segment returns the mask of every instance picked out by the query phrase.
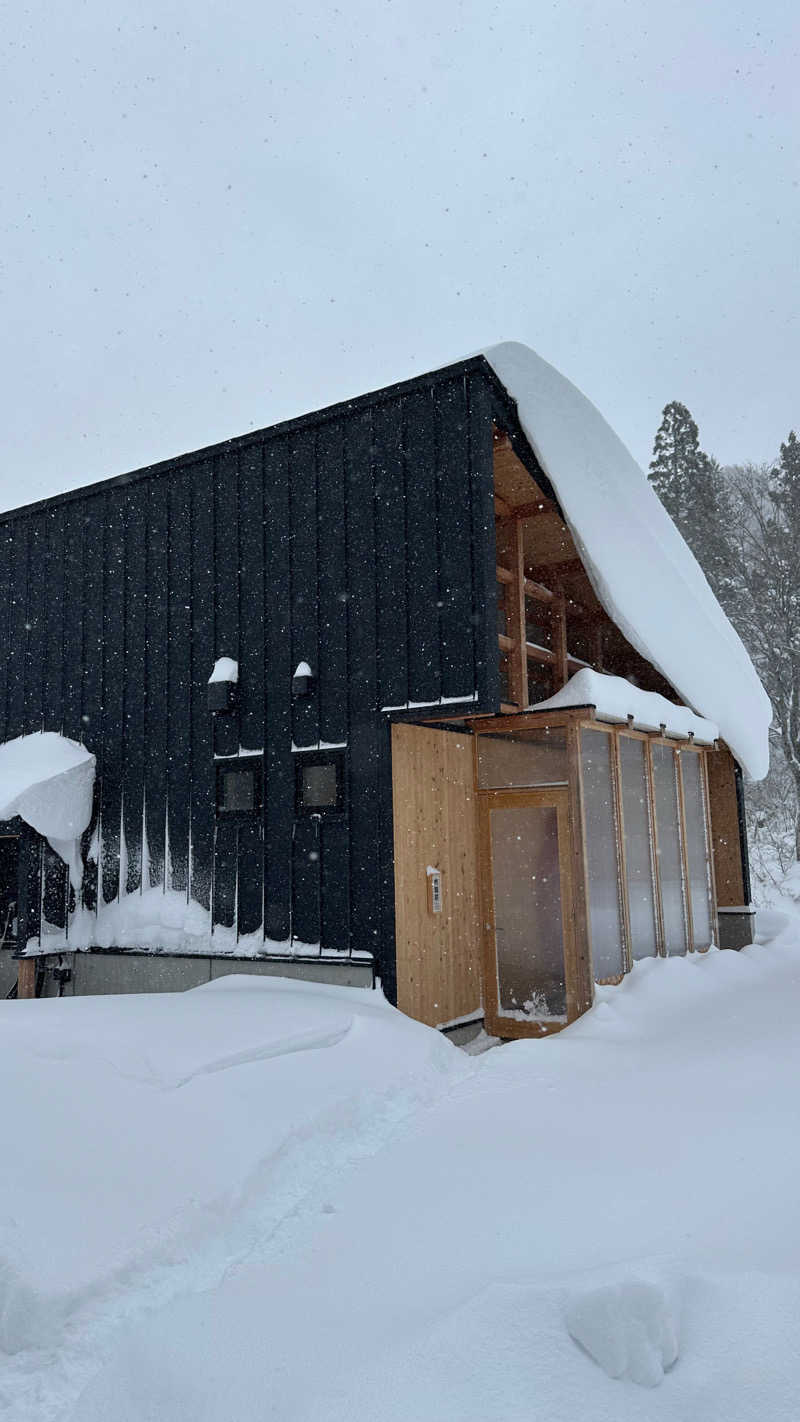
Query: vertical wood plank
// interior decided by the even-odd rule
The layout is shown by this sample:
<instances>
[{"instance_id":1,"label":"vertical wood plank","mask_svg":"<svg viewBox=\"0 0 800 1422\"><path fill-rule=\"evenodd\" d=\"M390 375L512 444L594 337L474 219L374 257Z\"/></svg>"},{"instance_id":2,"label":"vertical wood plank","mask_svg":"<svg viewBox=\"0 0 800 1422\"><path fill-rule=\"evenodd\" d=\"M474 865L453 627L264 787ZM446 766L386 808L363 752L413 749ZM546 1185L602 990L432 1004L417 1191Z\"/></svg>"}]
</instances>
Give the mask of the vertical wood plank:
<instances>
[{"instance_id":1,"label":"vertical wood plank","mask_svg":"<svg viewBox=\"0 0 800 1422\"><path fill-rule=\"evenodd\" d=\"M240 686L239 733L241 746L249 750L263 749L265 742L265 540L262 445L247 446L240 454L239 471ZM237 879L237 933L240 937L263 932L264 861L263 818L259 816L240 824L237 840L238 856Z\"/></svg>"},{"instance_id":2,"label":"vertical wood plank","mask_svg":"<svg viewBox=\"0 0 800 1422\"><path fill-rule=\"evenodd\" d=\"M0 526L0 637L4 649L10 648L10 613L12 557L14 523ZM8 738L7 719L7 694L9 674L9 656L5 655L0 658L0 732L4 740Z\"/></svg>"},{"instance_id":3,"label":"vertical wood plank","mask_svg":"<svg viewBox=\"0 0 800 1422\"><path fill-rule=\"evenodd\" d=\"M440 572L439 585L441 644L441 692L444 697L471 696L475 689L474 660L474 630L472 618L472 587L473 579L470 512L468 411L465 381L461 378L436 386L435 409L439 455L437 499L440 536L439 553Z\"/></svg>"},{"instance_id":4,"label":"vertical wood plank","mask_svg":"<svg viewBox=\"0 0 800 1422\"><path fill-rule=\"evenodd\" d=\"M191 897L206 908L210 908L214 853L215 780L211 716L208 709L207 684L216 656L214 586L215 552L215 508L213 464L208 459L192 469L191 568L192 572L191 693Z\"/></svg>"},{"instance_id":5,"label":"vertical wood plank","mask_svg":"<svg viewBox=\"0 0 800 1422\"><path fill-rule=\"evenodd\" d=\"M373 418L374 490L376 557L379 573L376 591L378 682L379 705L404 706L409 698L408 667L408 627L406 499L405 495L403 406L399 398L376 407Z\"/></svg>"},{"instance_id":6,"label":"vertical wood plank","mask_svg":"<svg viewBox=\"0 0 800 1422\"><path fill-rule=\"evenodd\" d=\"M475 631L475 682L478 692L477 709L497 711L500 704L500 675L495 610L496 602L496 552L491 398L486 378L477 373L468 377L468 408L473 584L472 618Z\"/></svg>"},{"instance_id":7,"label":"vertical wood plank","mask_svg":"<svg viewBox=\"0 0 800 1422\"><path fill-rule=\"evenodd\" d=\"M63 718L62 723L64 734L73 739L79 739L83 728L82 719L83 679L86 656L84 644L84 627L86 611L85 572L87 561L95 555L93 547L85 547L86 524L84 504L82 500L64 506L64 587L63 656L64 671L63 692Z\"/></svg>"},{"instance_id":8,"label":"vertical wood plank","mask_svg":"<svg viewBox=\"0 0 800 1422\"><path fill-rule=\"evenodd\" d=\"M287 946L291 932L291 866L294 799L294 770L291 749L291 644L289 543L290 539L288 441L284 436L270 439L264 449L266 703L264 831L265 875L264 908L265 936L274 945Z\"/></svg>"},{"instance_id":9,"label":"vertical wood plank","mask_svg":"<svg viewBox=\"0 0 800 1422\"><path fill-rule=\"evenodd\" d=\"M376 786L380 763L377 705L375 540L371 452L372 442L371 414L369 410L356 413L346 426L346 503L348 575L348 685L350 726L349 747L349 809L351 833L350 927L352 948L359 952L380 953L379 924L380 845Z\"/></svg>"},{"instance_id":10,"label":"vertical wood plank","mask_svg":"<svg viewBox=\"0 0 800 1422\"><path fill-rule=\"evenodd\" d=\"M194 470L180 470L170 477L168 491L167 722L167 829L165 839L165 887L190 895L190 839L192 824L192 768L195 757L210 756L210 717L200 698L202 693L192 696L193 663L197 661L198 686L211 671L210 657L208 563L211 543L193 549L193 536L210 538L207 501L203 520L195 511ZM204 598L195 635L194 575L202 584ZM208 472L200 471L200 497L208 500ZM202 812L198 807L198 823Z\"/></svg>"},{"instance_id":11,"label":"vertical wood plank","mask_svg":"<svg viewBox=\"0 0 800 1422\"><path fill-rule=\"evenodd\" d=\"M106 542L105 595L103 611L102 763L101 804L102 850L101 869L103 902L109 903L117 899L120 893L123 764L122 766L125 668L125 633L124 610L125 575L125 505L117 490L110 490L104 496L104 513L107 535Z\"/></svg>"},{"instance_id":12,"label":"vertical wood plank","mask_svg":"<svg viewBox=\"0 0 800 1422\"><path fill-rule=\"evenodd\" d=\"M146 484L146 577L147 587L146 610L144 729L145 737L144 792L144 831L146 838L148 872L142 883L143 890L165 886L165 848L167 793L169 683L168 678L169 641L168 637L169 588L168 480L156 477Z\"/></svg>"},{"instance_id":13,"label":"vertical wood plank","mask_svg":"<svg viewBox=\"0 0 800 1422\"><path fill-rule=\"evenodd\" d=\"M33 732L44 729L43 678L46 641L46 601L47 587L43 576L45 560L47 535L46 516L40 513L32 515L29 520L29 571L26 622L27 638L25 652L25 705L24 720L26 731ZM81 648L73 649L73 661L67 660L67 665L74 675L79 675ZM72 619L80 618L81 599L71 610ZM2 655L8 654L4 647Z\"/></svg>"},{"instance_id":14,"label":"vertical wood plank","mask_svg":"<svg viewBox=\"0 0 800 1422\"><path fill-rule=\"evenodd\" d=\"M333 744L347 739L347 580L345 526L343 513L345 502L344 489L343 434L340 422L330 422L320 429L317 441L318 480L317 495L317 514L319 523L318 572L319 637L319 739Z\"/></svg>"},{"instance_id":15,"label":"vertical wood plank","mask_svg":"<svg viewBox=\"0 0 800 1422\"><path fill-rule=\"evenodd\" d=\"M28 551L29 519L23 518L16 521L11 551L11 595L9 601L9 638L5 653L8 664L8 732L10 739L25 733L25 672L28 636L26 631L28 584ZM60 617L61 603L56 586L53 590L54 609Z\"/></svg>"},{"instance_id":16,"label":"vertical wood plank","mask_svg":"<svg viewBox=\"0 0 800 1422\"><path fill-rule=\"evenodd\" d=\"M431 389L423 389L406 396L403 402L404 418L404 453L407 520L407 572L409 700L430 703L441 695L438 520L436 478L437 461L436 430Z\"/></svg>"},{"instance_id":17,"label":"vertical wood plank","mask_svg":"<svg viewBox=\"0 0 800 1422\"><path fill-rule=\"evenodd\" d=\"M316 435L314 431L304 430L290 439L291 610L292 620L292 671L303 660L310 665L313 677L309 694L292 698L292 734L297 746L315 745L319 739L319 710L320 676L318 560L317 469Z\"/></svg>"},{"instance_id":18,"label":"vertical wood plank","mask_svg":"<svg viewBox=\"0 0 800 1422\"><path fill-rule=\"evenodd\" d=\"M147 565L146 541L147 535L146 517L147 483L141 480L126 489L123 499L125 535L124 613L125 635L123 741L122 749L123 803L123 818L127 860L127 880L120 888L129 894L141 889L143 811L144 807L145 715L145 654L147 589L145 576Z\"/></svg>"}]
</instances>

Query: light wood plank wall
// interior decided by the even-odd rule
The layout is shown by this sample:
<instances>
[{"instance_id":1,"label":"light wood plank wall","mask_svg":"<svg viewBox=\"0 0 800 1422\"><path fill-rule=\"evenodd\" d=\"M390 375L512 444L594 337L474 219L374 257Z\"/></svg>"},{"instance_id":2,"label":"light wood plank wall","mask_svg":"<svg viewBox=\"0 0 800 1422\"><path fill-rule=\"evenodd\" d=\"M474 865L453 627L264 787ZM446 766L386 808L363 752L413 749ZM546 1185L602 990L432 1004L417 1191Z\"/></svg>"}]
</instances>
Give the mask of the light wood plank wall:
<instances>
[{"instance_id":1,"label":"light wood plank wall","mask_svg":"<svg viewBox=\"0 0 800 1422\"><path fill-rule=\"evenodd\" d=\"M474 786L472 737L403 723L392 726L396 936L398 1007L408 1015L431 1026L441 1026L481 1009L480 936L477 831L477 799ZM427 873L428 865L441 871L442 911L436 915L429 911Z\"/></svg>"},{"instance_id":2,"label":"light wood plank wall","mask_svg":"<svg viewBox=\"0 0 800 1422\"><path fill-rule=\"evenodd\" d=\"M720 907L738 907L744 904L744 886L734 762L732 754L721 742L719 749L706 757L713 847L713 857L717 902Z\"/></svg>"}]
</instances>

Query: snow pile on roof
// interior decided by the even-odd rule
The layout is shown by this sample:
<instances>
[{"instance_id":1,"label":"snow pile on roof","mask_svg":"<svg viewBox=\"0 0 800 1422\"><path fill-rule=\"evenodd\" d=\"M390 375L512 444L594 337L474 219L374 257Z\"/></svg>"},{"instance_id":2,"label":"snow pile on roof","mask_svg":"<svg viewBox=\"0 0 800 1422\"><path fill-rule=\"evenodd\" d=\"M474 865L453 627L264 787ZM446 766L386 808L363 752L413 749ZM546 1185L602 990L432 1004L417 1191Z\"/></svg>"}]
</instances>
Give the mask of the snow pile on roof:
<instances>
[{"instance_id":1,"label":"snow pile on roof","mask_svg":"<svg viewBox=\"0 0 800 1422\"><path fill-rule=\"evenodd\" d=\"M530 349L514 342L488 349L483 354L518 407L520 423L554 489L578 551L600 602L631 644L655 666L697 712L717 724L722 735L748 775L761 780L769 768L768 733L772 708L744 647L715 598L697 562L632 456L596 409L576 387Z\"/></svg>"},{"instance_id":2,"label":"snow pile on roof","mask_svg":"<svg viewBox=\"0 0 800 1422\"><path fill-rule=\"evenodd\" d=\"M663 728L667 735L694 740L703 744L713 744L718 738L718 726L697 715L687 707L676 705L659 694L642 690L622 678L599 673L583 667L572 676L565 686L551 697L532 705L529 709L538 710L585 706L594 707L598 719L615 723L630 722L637 730L658 731Z\"/></svg>"},{"instance_id":3,"label":"snow pile on roof","mask_svg":"<svg viewBox=\"0 0 800 1422\"><path fill-rule=\"evenodd\" d=\"M0 820L19 816L48 840L53 849L75 870L77 861L77 843L91 820L95 764L95 757L82 745L54 732L41 732L23 736L0 745Z\"/></svg>"}]
</instances>

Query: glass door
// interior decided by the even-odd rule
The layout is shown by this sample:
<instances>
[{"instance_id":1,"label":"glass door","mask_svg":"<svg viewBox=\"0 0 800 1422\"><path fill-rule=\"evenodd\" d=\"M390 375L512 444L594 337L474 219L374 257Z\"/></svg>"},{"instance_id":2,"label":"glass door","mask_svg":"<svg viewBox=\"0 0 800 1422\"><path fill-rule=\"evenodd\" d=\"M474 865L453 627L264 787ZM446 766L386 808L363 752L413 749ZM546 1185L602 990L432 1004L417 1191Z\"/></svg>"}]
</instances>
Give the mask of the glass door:
<instances>
[{"instance_id":1,"label":"glass door","mask_svg":"<svg viewBox=\"0 0 800 1422\"><path fill-rule=\"evenodd\" d=\"M500 1035L536 1035L563 1025L569 1019L573 934L567 789L550 788L520 792L504 791L482 795L486 964L486 1002L488 1025Z\"/></svg>"}]
</instances>

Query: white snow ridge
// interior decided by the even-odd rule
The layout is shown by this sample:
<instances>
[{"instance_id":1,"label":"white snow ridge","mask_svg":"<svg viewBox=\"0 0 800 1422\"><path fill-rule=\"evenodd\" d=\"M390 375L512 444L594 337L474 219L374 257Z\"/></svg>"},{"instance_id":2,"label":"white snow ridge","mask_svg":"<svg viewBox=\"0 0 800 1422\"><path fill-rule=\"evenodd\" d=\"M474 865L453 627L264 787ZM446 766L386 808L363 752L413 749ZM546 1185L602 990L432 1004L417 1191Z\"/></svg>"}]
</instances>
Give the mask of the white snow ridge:
<instances>
[{"instance_id":1,"label":"white snow ridge","mask_svg":"<svg viewBox=\"0 0 800 1422\"><path fill-rule=\"evenodd\" d=\"M567 1327L572 1337L612 1379L627 1378L644 1387L657 1387L678 1357L677 1331L666 1296L660 1287L634 1278L588 1291L574 1301L567 1314Z\"/></svg>"}]
</instances>

